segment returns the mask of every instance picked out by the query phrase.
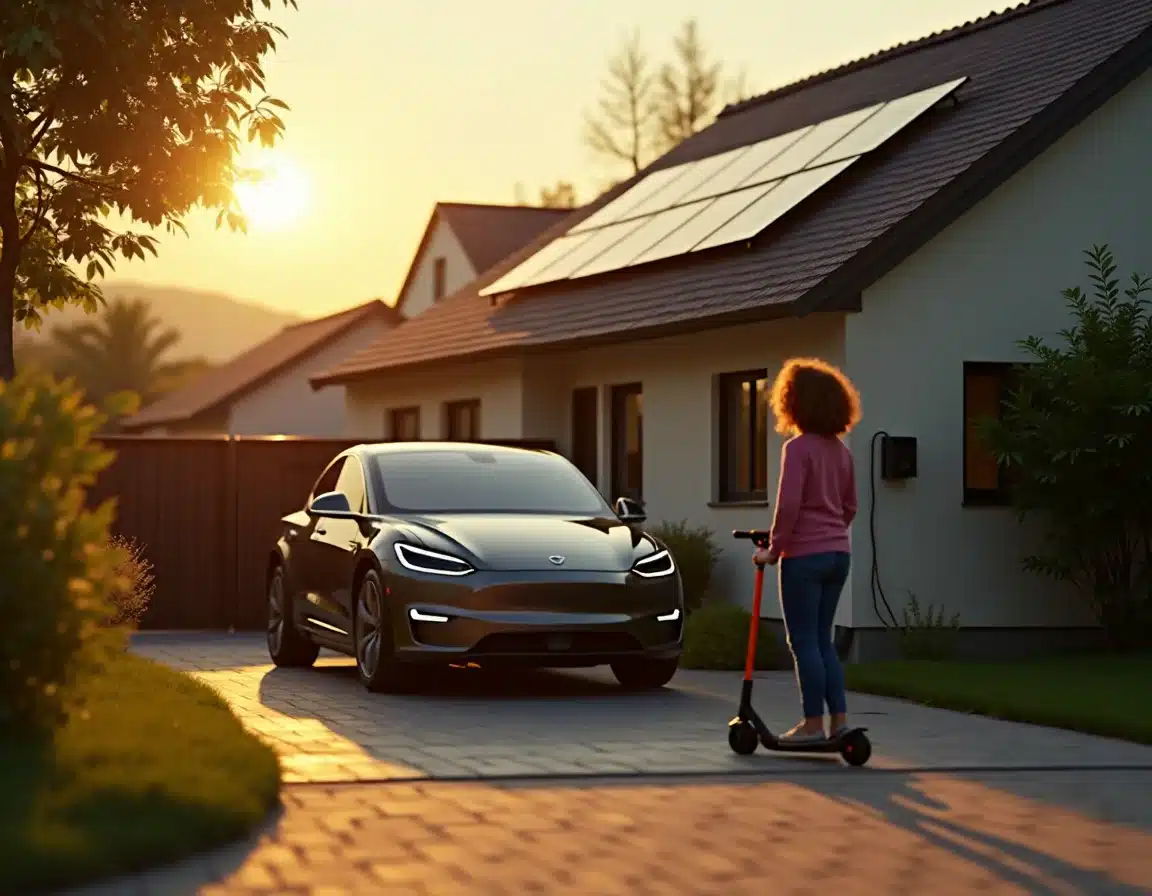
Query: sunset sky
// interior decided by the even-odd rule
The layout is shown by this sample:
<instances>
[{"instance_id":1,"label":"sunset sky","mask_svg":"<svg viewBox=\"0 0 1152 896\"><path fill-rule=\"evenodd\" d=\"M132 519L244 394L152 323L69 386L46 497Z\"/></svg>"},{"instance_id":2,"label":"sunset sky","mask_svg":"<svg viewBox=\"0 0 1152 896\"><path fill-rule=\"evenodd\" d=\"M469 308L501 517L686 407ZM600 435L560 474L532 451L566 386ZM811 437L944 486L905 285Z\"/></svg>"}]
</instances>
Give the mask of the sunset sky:
<instances>
[{"instance_id":1,"label":"sunset sky","mask_svg":"<svg viewBox=\"0 0 1152 896\"><path fill-rule=\"evenodd\" d=\"M119 265L115 278L214 290L307 316L319 316L378 296L392 302L435 201L514 203L517 181L534 196L537 187L564 178L576 183L582 202L592 198L595 185L614 172L592 158L582 141L582 112L596 102L607 60L630 30L638 27L652 57L666 56L674 34L685 20L696 15L707 47L734 73L743 66L756 92L1011 5L980 0L879 0L875 4L849 0L725 0L711 8L689 0L487 0L426 0L411 5L374 0L299 0L300 11L277 16L290 35L268 62L270 92L289 103L287 137L278 150L287 186L268 201L300 216L292 226L275 228L258 219L247 236L215 231L211 213L190 219L190 238L164 236L158 259Z\"/></svg>"}]
</instances>

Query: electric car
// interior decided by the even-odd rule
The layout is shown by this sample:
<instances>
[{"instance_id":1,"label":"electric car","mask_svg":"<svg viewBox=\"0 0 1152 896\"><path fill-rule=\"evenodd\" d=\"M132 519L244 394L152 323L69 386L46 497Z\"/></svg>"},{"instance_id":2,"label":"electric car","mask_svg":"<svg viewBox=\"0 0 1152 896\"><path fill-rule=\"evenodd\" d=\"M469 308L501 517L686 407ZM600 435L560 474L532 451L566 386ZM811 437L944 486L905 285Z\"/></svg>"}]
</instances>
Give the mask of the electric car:
<instances>
[{"instance_id":1,"label":"electric car","mask_svg":"<svg viewBox=\"0 0 1152 896\"><path fill-rule=\"evenodd\" d=\"M554 452L459 442L410 442L360 445L339 453L319 477L303 509L287 516L267 566L267 647L276 666L311 666L321 647L354 656L361 683L373 692L409 687L429 665L584 667L608 664L621 684L631 688L661 688L675 675L682 649L684 608L680 575L668 548L641 528L646 515L640 502L620 497L612 507L573 464Z\"/></svg>"}]
</instances>

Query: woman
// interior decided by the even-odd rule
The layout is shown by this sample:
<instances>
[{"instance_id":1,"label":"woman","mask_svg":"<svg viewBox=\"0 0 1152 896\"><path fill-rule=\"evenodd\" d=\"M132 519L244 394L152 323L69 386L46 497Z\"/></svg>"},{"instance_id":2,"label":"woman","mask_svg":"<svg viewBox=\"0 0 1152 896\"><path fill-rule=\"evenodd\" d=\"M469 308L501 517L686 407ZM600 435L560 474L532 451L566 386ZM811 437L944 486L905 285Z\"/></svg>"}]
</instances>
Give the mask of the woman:
<instances>
[{"instance_id":1,"label":"woman","mask_svg":"<svg viewBox=\"0 0 1152 896\"><path fill-rule=\"evenodd\" d=\"M792 436L783 447L776 505L769 546L755 551L755 564L779 565L779 589L789 648L793 654L805 719L780 738L784 742L805 743L825 739L824 706L830 714L829 736L834 738L848 728L844 673L832 641L834 615L851 566L848 528L858 510L852 454L840 439L860 420L860 402L856 389L840 370L819 360L799 358L788 361L775 380L771 398L777 432Z\"/></svg>"}]
</instances>

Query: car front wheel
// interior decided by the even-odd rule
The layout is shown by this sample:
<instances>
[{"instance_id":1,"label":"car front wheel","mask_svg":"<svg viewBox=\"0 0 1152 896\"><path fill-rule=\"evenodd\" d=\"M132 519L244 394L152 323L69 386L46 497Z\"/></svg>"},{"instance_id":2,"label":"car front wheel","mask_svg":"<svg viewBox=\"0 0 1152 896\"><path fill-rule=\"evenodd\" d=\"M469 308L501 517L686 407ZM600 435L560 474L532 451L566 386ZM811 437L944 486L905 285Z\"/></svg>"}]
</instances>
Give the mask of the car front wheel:
<instances>
[{"instance_id":1,"label":"car front wheel","mask_svg":"<svg viewBox=\"0 0 1152 896\"><path fill-rule=\"evenodd\" d=\"M320 649L297 629L293 621L291 606L286 594L283 567L277 566L270 577L268 587L268 613L266 637L269 656L277 667L307 667L314 664Z\"/></svg>"},{"instance_id":2,"label":"car front wheel","mask_svg":"<svg viewBox=\"0 0 1152 896\"><path fill-rule=\"evenodd\" d=\"M679 659L634 658L615 662L611 664L612 671L621 685L631 689L654 689L661 688L668 684L674 676L678 668Z\"/></svg>"},{"instance_id":3,"label":"car front wheel","mask_svg":"<svg viewBox=\"0 0 1152 896\"><path fill-rule=\"evenodd\" d=\"M357 670L362 684L369 690L375 692L397 691L402 683L400 666L395 655L395 642L389 606L384 598L384 589L378 573L374 570L368 570L365 574L358 587L354 621L355 655Z\"/></svg>"}]
</instances>

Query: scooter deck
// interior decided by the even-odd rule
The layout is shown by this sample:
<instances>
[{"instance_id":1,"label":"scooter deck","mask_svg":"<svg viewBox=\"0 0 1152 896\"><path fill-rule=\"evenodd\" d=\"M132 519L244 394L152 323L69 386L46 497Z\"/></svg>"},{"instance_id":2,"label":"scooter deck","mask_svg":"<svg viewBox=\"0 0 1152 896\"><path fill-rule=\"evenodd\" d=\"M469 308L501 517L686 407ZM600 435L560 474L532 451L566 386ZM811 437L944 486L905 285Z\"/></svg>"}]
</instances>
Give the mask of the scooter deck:
<instances>
[{"instance_id":1,"label":"scooter deck","mask_svg":"<svg viewBox=\"0 0 1152 896\"><path fill-rule=\"evenodd\" d=\"M834 738L805 743L790 743L781 741L773 735L761 736L761 744L766 749L781 752L817 753L841 753L845 742L852 734L866 732L868 728L858 727L849 729Z\"/></svg>"}]
</instances>

